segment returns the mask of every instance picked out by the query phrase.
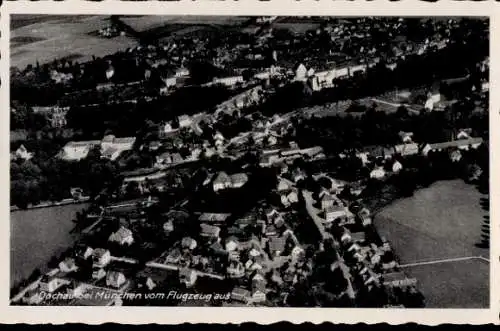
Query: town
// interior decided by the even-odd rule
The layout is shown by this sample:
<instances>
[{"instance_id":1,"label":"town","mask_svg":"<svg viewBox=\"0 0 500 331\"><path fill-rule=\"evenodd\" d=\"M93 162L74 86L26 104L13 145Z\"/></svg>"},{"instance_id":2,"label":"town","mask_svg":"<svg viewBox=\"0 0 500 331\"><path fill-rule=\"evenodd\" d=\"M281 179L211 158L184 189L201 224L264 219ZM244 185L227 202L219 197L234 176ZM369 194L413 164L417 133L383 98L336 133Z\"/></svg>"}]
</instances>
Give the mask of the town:
<instances>
[{"instance_id":1,"label":"town","mask_svg":"<svg viewBox=\"0 0 500 331\"><path fill-rule=\"evenodd\" d=\"M117 305L158 306L373 307L411 308L438 307L448 298L438 296L414 267L438 262L414 248L416 259L404 258L413 249L376 219L395 201L415 198L419 192L447 182L463 186L481 196L481 212L488 213L489 171L489 36L487 20L459 18L218 17L215 22L177 23L141 30L148 21L113 15L88 35L103 40L129 38L138 41L135 46L84 61L68 56L11 68L11 189L11 214L67 206L86 206L71 217L57 222L72 223L72 245L55 249L51 255L11 282L11 304L97 306ZM462 243L474 242L469 268L484 269L471 263L489 264L489 215L463 224L483 225L482 234L471 228L457 229L450 221L431 216L448 213L444 208L425 215L430 232L451 231L430 244L428 250L450 252L445 258L462 259L447 242L463 231ZM443 277L468 278L457 270L443 272ZM463 286L464 301L475 284ZM479 282L489 280L489 272L478 276ZM415 231L413 223L398 231Z\"/></svg>"}]
</instances>

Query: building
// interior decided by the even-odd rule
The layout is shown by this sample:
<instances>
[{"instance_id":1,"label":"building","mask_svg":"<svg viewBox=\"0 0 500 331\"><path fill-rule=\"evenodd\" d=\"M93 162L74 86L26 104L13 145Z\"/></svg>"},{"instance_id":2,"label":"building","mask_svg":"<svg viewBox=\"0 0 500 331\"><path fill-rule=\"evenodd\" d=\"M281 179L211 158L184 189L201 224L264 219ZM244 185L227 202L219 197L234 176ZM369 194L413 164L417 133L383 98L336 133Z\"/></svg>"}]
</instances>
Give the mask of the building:
<instances>
[{"instance_id":1,"label":"building","mask_svg":"<svg viewBox=\"0 0 500 331\"><path fill-rule=\"evenodd\" d=\"M246 303L248 303L250 300L251 296L251 292L243 288L239 287L235 287L231 293L231 299L235 301Z\"/></svg>"},{"instance_id":2,"label":"building","mask_svg":"<svg viewBox=\"0 0 500 331\"><path fill-rule=\"evenodd\" d=\"M231 180L232 188L239 188L243 186L248 180L248 176L244 173L235 173L237 174L233 174L230 176Z\"/></svg>"},{"instance_id":3,"label":"building","mask_svg":"<svg viewBox=\"0 0 500 331\"><path fill-rule=\"evenodd\" d=\"M239 243L237 239L233 236L226 238L225 246L225 250L229 252L234 251L239 248Z\"/></svg>"},{"instance_id":4,"label":"building","mask_svg":"<svg viewBox=\"0 0 500 331\"><path fill-rule=\"evenodd\" d=\"M190 128L193 123L193 121L191 117L187 115L180 115L179 117L178 115L179 128Z\"/></svg>"},{"instance_id":5,"label":"building","mask_svg":"<svg viewBox=\"0 0 500 331\"><path fill-rule=\"evenodd\" d=\"M18 159L28 160L32 158L33 157L33 153L30 153L23 144L15 151L15 158Z\"/></svg>"},{"instance_id":6,"label":"building","mask_svg":"<svg viewBox=\"0 0 500 331\"><path fill-rule=\"evenodd\" d=\"M106 135L101 141L95 140L91 141L69 142L63 147L62 154L63 159L71 161L77 161L86 158L91 149L97 147L101 146L101 153L103 157L113 160L117 158L121 153L127 150L131 150L135 142L136 138L132 137L117 138L113 135Z\"/></svg>"},{"instance_id":7,"label":"building","mask_svg":"<svg viewBox=\"0 0 500 331\"><path fill-rule=\"evenodd\" d=\"M213 189L215 192L229 188L232 186L232 182L230 177L225 172L221 171L214 180L213 183Z\"/></svg>"},{"instance_id":8,"label":"building","mask_svg":"<svg viewBox=\"0 0 500 331\"><path fill-rule=\"evenodd\" d=\"M115 242L121 245L131 245L134 241L132 231L122 226L117 230L117 231L111 234L108 240L111 242Z\"/></svg>"},{"instance_id":9,"label":"building","mask_svg":"<svg viewBox=\"0 0 500 331\"><path fill-rule=\"evenodd\" d=\"M286 238L282 237L271 237L269 240L268 245L271 256L279 256L284 252L286 244Z\"/></svg>"},{"instance_id":10,"label":"building","mask_svg":"<svg viewBox=\"0 0 500 331\"><path fill-rule=\"evenodd\" d=\"M197 280L197 273L195 270L187 268L181 268L179 271L179 278L180 282L184 284L187 288L194 286Z\"/></svg>"},{"instance_id":11,"label":"building","mask_svg":"<svg viewBox=\"0 0 500 331\"><path fill-rule=\"evenodd\" d=\"M58 266L60 271L66 273L72 272L77 270L78 268L75 263L75 259L69 257L60 262Z\"/></svg>"},{"instance_id":12,"label":"building","mask_svg":"<svg viewBox=\"0 0 500 331\"><path fill-rule=\"evenodd\" d=\"M98 268L102 268L106 266L110 261L111 260L111 256L110 251L102 248L96 248L92 253L93 266Z\"/></svg>"},{"instance_id":13,"label":"building","mask_svg":"<svg viewBox=\"0 0 500 331\"><path fill-rule=\"evenodd\" d=\"M419 148L417 144L415 143L404 143L406 144L401 144L394 146L395 151L396 153L401 155L402 156L408 156L415 155L419 153Z\"/></svg>"},{"instance_id":14,"label":"building","mask_svg":"<svg viewBox=\"0 0 500 331\"><path fill-rule=\"evenodd\" d=\"M181 242L181 246L184 248L191 250L195 249L197 246L197 241L192 238L188 237L184 237Z\"/></svg>"},{"instance_id":15,"label":"building","mask_svg":"<svg viewBox=\"0 0 500 331\"><path fill-rule=\"evenodd\" d=\"M70 161L77 161L86 158L90 150L97 146L100 146L101 141L97 140L92 141L68 142L63 148L62 155L62 159Z\"/></svg>"},{"instance_id":16,"label":"building","mask_svg":"<svg viewBox=\"0 0 500 331\"><path fill-rule=\"evenodd\" d=\"M325 193L322 198L321 201L321 209L324 210L325 210L333 206L336 201L336 199L331 194L327 193Z\"/></svg>"},{"instance_id":17,"label":"building","mask_svg":"<svg viewBox=\"0 0 500 331\"><path fill-rule=\"evenodd\" d=\"M392 172L397 173L403 169L403 168L402 164L398 161L397 160L393 163L392 168Z\"/></svg>"},{"instance_id":18,"label":"building","mask_svg":"<svg viewBox=\"0 0 500 331\"><path fill-rule=\"evenodd\" d=\"M229 176L226 172L220 171L213 182L213 188L215 192L226 189L231 188L239 188L243 186L248 180L248 176L243 173L237 173Z\"/></svg>"},{"instance_id":19,"label":"building","mask_svg":"<svg viewBox=\"0 0 500 331\"><path fill-rule=\"evenodd\" d=\"M63 286L69 284L69 281L56 277L45 275L43 275L39 283L39 287L41 291L46 292L52 293Z\"/></svg>"},{"instance_id":20,"label":"building","mask_svg":"<svg viewBox=\"0 0 500 331\"><path fill-rule=\"evenodd\" d=\"M346 217L347 216L346 212L345 207L341 206L334 206L327 208L324 212L324 214L326 222L331 222L337 219L342 219Z\"/></svg>"},{"instance_id":21,"label":"building","mask_svg":"<svg viewBox=\"0 0 500 331\"><path fill-rule=\"evenodd\" d=\"M244 276L245 274L245 268L242 263L236 260L231 260L227 268L227 272L229 277L232 278L240 278Z\"/></svg>"},{"instance_id":22,"label":"building","mask_svg":"<svg viewBox=\"0 0 500 331\"><path fill-rule=\"evenodd\" d=\"M95 268L92 273L92 279L98 280L103 279L106 275L106 271L102 268Z\"/></svg>"},{"instance_id":23,"label":"building","mask_svg":"<svg viewBox=\"0 0 500 331\"><path fill-rule=\"evenodd\" d=\"M405 144L408 143L412 143L413 132L405 132L401 131L400 133L399 131L399 136L401 140L401 142Z\"/></svg>"},{"instance_id":24,"label":"building","mask_svg":"<svg viewBox=\"0 0 500 331\"><path fill-rule=\"evenodd\" d=\"M385 171L382 167L378 167L376 168L370 172L370 178L377 179L383 179L385 176Z\"/></svg>"},{"instance_id":25,"label":"building","mask_svg":"<svg viewBox=\"0 0 500 331\"><path fill-rule=\"evenodd\" d=\"M168 220L168 221L164 223L163 228L164 231L167 235L171 234L174 230L174 225L172 220Z\"/></svg>"},{"instance_id":26,"label":"building","mask_svg":"<svg viewBox=\"0 0 500 331\"><path fill-rule=\"evenodd\" d=\"M175 73L175 76L176 78L187 77L190 75L190 71L186 68L182 67L178 69L177 69Z\"/></svg>"},{"instance_id":27,"label":"building","mask_svg":"<svg viewBox=\"0 0 500 331\"><path fill-rule=\"evenodd\" d=\"M226 220L232 215L229 213L204 213L202 214L201 214L198 220L202 223L214 224L219 223L221 224L226 222Z\"/></svg>"},{"instance_id":28,"label":"building","mask_svg":"<svg viewBox=\"0 0 500 331\"><path fill-rule=\"evenodd\" d=\"M126 280L124 274L118 271L109 271L106 276L106 285L115 288L119 288L123 285L125 284Z\"/></svg>"},{"instance_id":29,"label":"building","mask_svg":"<svg viewBox=\"0 0 500 331\"><path fill-rule=\"evenodd\" d=\"M306 80L308 71L306 67L301 63L300 63L295 70L295 80L298 81L304 81Z\"/></svg>"},{"instance_id":30,"label":"building","mask_svg":"<svg viewBox=\"0 0 500 331\"><path fill-rule=\"evenodd\" d=\"M232 87L239 83L243 83L244 81L243 76L239 75L240 76L234 76L219 78L214 78L213 81L214 84L221 84L230 87Z\"/></svg>"},{"instance_id":31,"label":"building","mask_svg":"<svg viewBox=\"0 0 500 331\"><path fill-rule=\"evenodd\" d=\"M220 230L221 230L219 227L210 225L208 224L201 224L200 227L201 229L200 236L208 238L215 239L219 238Z\"/></svg>"},{"instance_id":32,"label":"building","mask_svg":"<svg viewBox=\"0 0 500 331\"><path fill-rule=\"evenodd\" d=\"M435 93L433 94L429 93L428 97L425 103L424 108L430 111L434 110L435 106L441 101L441 96L439 93Z\"/></svg>"},{"instance_id":33,"label":"building","mask_svg":"<svg viewBox=\"0 0 500 331\"><path fill-rule=\"evenodd\" d=\"M438 151L443 151L447 149L467 150L471 148L478 148L483 142L483 138L469 138L467 139L460 139L452 141L440 143L430 144L425 145L422 151L422 155L427 155L431 151L435 152Z\"/></svg>"}]
</instances>

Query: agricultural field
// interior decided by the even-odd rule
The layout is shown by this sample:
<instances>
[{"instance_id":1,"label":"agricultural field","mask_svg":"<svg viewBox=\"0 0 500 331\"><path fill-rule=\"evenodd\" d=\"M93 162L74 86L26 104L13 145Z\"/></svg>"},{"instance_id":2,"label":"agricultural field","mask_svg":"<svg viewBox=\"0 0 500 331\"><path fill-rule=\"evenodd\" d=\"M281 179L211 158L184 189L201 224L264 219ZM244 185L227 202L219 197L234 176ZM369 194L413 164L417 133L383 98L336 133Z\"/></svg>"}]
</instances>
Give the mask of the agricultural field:
<instances>
[{"instance_id":1,"label":"agricultural field","mask_svg":"<svg viewBox=\"0 0 500 331\"><path fill-rule=\"evenodd\" d=\"M105 16L77 16L69 17L52 15L36 19L33 15L11 15L11 46L10 53L11 66L23 69L30 64L50 62L55 59L68 58L82 62L92 59L92 55L100 57L120 51L137 45L137 40L124 36L120 36L110 39L89 35L89 33L109 25L109 18Z\"/></svg>"}]
</instances>

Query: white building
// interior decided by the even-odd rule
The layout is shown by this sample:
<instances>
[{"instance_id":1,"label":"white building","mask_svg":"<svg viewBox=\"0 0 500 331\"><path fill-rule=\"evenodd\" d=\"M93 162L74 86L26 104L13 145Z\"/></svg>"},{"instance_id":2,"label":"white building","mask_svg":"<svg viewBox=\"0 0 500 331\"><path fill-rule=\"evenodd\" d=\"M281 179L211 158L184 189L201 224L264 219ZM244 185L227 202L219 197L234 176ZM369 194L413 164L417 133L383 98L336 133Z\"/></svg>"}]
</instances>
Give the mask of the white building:
<instances>
[{"instance_id":1,"label":"white building","mask_svg":"<svg viewBox=\"0 0 500 331\"><path fill-rule=\"evenodd\" d=\"M230 87L234 86L239 83L243 83L244 81L243 76L239 75L240 76L234 76L219 78L214 78L213 83L216 84L220 84L225 85Z\"/></svg>"},{"instance_id":2,"label":"white building","mask_svg":"<svg viewBox=\"0 0 500 331\"><path fill-rule=\"evenodd\" d=\"M384 178L385 174L385 172L383 168L381 167L375 169L370 172L370 178L376 179L380 179Z\"/></svg>"}]
</instances>

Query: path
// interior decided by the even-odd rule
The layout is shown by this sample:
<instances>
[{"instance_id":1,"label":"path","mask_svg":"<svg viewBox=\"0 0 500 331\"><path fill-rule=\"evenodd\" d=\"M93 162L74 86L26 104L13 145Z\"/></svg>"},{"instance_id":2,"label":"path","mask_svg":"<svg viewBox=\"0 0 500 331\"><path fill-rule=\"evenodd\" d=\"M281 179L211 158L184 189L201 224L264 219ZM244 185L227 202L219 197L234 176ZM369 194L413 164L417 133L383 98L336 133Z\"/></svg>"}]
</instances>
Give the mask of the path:
<instances>
[{"instance_id":1,"label":"path","mask_svg":"<svg viewBox=\"0 0 500 331\"><path fill-rule=\"evenodd\" d=\"M411 267L415 266L426 265L437 264L441 263L454 262L464 261L469 260L478 259L489 263L489 260L481 256L471 256L467 257L461 257L453 258L443 259L428 261L417 262L400 265L401 268Z\"/></svg>"}]
</instances>

